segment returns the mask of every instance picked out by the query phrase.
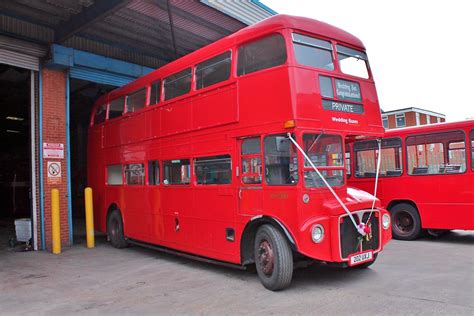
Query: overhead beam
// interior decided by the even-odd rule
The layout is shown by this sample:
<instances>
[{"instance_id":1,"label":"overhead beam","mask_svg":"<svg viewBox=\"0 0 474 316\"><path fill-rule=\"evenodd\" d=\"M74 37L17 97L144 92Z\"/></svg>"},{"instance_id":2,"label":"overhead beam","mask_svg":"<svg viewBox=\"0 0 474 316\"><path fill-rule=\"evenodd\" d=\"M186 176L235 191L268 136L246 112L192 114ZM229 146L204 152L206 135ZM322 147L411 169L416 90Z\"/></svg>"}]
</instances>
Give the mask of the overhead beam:
<instances>
[{"instance_id":1,"label":"overhead beam","mask_svg":"<svg viewBox=\"0 0 474 316\"><path fill-rule=\"evenodd\" d=\"M94 4L86 8L80 13L73 16L67 21L60 23L55 29L55 43L61 43L96 22L103 20L107 16L113 13L128 4L130 0L95 0Z\"/></svg>"}]
</instances>

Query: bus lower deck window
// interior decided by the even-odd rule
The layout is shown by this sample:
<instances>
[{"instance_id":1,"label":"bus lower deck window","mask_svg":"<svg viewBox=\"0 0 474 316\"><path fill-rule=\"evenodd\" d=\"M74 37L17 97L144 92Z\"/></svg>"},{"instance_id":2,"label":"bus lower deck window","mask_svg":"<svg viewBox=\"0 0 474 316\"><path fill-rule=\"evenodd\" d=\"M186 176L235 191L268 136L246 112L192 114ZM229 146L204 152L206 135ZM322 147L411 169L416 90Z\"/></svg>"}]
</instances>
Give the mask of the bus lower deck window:
<instances>
[{"instance_id":1,"label":"bus lower deck window","mask_svg":"<svg viewBox=\"0 0 474 316\"><path fill-rule=\"evenodd\" d=\"M194 166L196 178L196 183L199 184L209 185L210 184L230 184L232 176L231 167L231 159L230 155L220 155L222 156L217 156L197 158L194 161Z\"/></svg>"},{"instance_id":2,"label":"bus lower deck window","mask_svg":"<svg viewBox=\"0 0 474 316\"><path fill-rule=\"evenodd\" d=\"M145 164L127 164L125 167L125 174L126 184L129 185L144 185L145 183L144 178L145 180L144 165Z\"/></svg>"},{"instance_id":3,"label":"bus lower deck window","mask_svg":"<svg viewBox=\"0 0 474 316\"><path fill-rule=\"evenodd\" d=\"M264 143L265 165L265 179L267 184L272 185L295 185L298 181L298 163L296 150L286 135L273 135L265 137Z\"/></svg>"},{"instance_id":4,"label":"bus lower deck window","mask_svg":"<svg viewBox=\"0 0 474 316\"><path fill-rule=\"evenodd\" d=\"M107 184L110 185L122 185L123 183L122 165L110 165L108 166L107 167Z\"/></svg>"},{"instance_id":5,"label":"bus lower deck window","mask_svg":"<svg viewBox=\"0 0 474 316\"><path fill-rule=\"evenodd\" d=\"M163 162L163 168L164 172L163 177L163 184L168 185L176 185L189 184L190 182L191 171L190 168L190 159L182 159L180 160L169 160Z\"/></svg>"},{"instance_id":6,"label":"bus lower deck window","mask_svg":"<svg viewBox=\"0 0 474 316\"><path fill-rule=\"evenodd\" d=\"M149 161L148 166L148 181L149 185L159 185L160 183L160 166L159 161L155 160L156 161Z\"/></svg>"},{"instance_id":7,"label":"bus lower deck window","mask_svg":"<svg viewBox=\"0 0 474 316\"><path fill-rule=\"evenodd\" d=\"M381 145L381 151L379 177L402 176L402 142L400 138L390 138L386 139L383 139ZM355 176L360 178L363 177L376 177L378 154L378 146L377 141L372 140L370 141L359 141L354 144L354 150L356 162L355 163Z\"/></svg>"}]
</instances>

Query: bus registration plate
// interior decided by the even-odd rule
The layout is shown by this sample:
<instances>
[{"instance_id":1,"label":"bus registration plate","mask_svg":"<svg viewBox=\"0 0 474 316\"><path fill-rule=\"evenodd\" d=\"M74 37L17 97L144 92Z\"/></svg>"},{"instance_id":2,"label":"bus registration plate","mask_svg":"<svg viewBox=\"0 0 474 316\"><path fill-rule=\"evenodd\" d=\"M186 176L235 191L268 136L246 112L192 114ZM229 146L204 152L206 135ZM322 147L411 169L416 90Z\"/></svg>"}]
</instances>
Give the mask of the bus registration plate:
<instances>
[{"instance_id":1,"label":"bus registration plate","mask_svg":"<svg viewBox=\"0 0 474 316\"><path fill-rule=\"evenodd\" d=\"M349 265L352 266L360 264L374 260L373 259L373 252L371 251L367 252L365 252L354 255L349 258Z\"/></svg>"}]
</instances>

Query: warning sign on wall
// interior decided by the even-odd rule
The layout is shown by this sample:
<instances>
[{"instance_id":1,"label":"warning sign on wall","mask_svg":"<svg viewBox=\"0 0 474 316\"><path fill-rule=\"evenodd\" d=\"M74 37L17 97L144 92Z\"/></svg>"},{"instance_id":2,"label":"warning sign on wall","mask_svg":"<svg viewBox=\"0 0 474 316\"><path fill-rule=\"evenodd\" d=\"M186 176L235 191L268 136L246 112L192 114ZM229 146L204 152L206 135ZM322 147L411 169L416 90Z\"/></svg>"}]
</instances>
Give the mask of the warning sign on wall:
<instances>
[{"instance_id":1,"label":"warning sign on wall","mask_svg":"<svg viewBox=\"0 0 474 316\"><path fill-rule=\"evenodd\" d=\"M43 158L46 159L64 159L64 144L58 143L43 143Z\"/></svg>"},{"instance_id":2,"label":"warning sign on wall","mask_svg":"<svg viewBox=\"0 0 474 316\"><path fill-rule=\"evenodd\" d=\"M50 184L61 184L61 162L54 162L48 161L47 166L47 183Z\"/></svg>"}]
</instances>

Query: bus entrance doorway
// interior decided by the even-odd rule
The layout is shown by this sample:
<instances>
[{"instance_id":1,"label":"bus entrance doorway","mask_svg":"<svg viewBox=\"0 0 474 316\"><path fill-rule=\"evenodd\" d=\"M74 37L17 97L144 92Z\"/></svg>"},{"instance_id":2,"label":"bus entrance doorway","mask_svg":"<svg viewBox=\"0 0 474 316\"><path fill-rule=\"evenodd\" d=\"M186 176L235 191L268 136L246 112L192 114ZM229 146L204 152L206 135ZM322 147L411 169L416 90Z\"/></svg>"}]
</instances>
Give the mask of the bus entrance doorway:
<instances>
[{"instance_id":1,"label":"bus entrance doorway","mask_svg":"<svg viewBox=\"0 0 474 316\"><path fill-rule=\"evenodd\" d=\"M0 184L0 251L5 247L16 247L15 220L26 219L22 221L17 221L17 225L21 225L23 233L19 239L27 239L32 236L32 211L31 162L30 109L32 100L31 95L31 70L0 64ZM31 246L33 239L27 241Z\"/></svg>"},{"instance_id":2,"label":"bus entrance doorway","mask_svg":"<svg viewBox=\"0 0 474 316\"><path fill-rule=\"evenodd\" d=\"M74 244L85 242L85 223L84 190L87 185L87 133L89 126L90 116L93 104L99 96L116 88L115 86L96 83L78 79L70 79L70 131L71 194L72 213L74 234Z\"/></svg>"}]
</instances>

